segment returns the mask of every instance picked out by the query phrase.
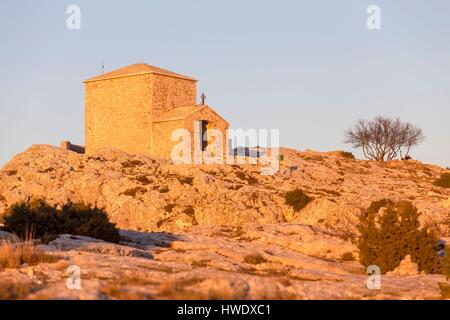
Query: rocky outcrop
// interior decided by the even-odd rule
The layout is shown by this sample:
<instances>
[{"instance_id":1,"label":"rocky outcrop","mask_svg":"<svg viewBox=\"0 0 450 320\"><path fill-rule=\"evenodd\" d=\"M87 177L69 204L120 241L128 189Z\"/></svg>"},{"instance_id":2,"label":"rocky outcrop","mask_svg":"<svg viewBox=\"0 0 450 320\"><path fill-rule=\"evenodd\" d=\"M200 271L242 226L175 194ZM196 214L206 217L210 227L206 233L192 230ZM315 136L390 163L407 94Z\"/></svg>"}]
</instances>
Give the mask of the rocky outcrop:
<instances>
[{"instance_id":1,"label":"rocky outcrop","mask_svg":"<svg viewBox=\"0 0 450 320\"><path fill-rule=\"evenodd\" d=\"M381 290L371 290L366 287L367 277L365 268L355 261L345 261L341 258L346 251L356 255L355 249L351 243L306 225L290 224L266 225L197 227L187 233L149 233L133 231L120 231L124 241L119 245L79 236L63 235L47 246L40 247L49 254L57 256L60 260L55 263L44 263L12 269L0 270L0 282L3 287L10 285L20 292L18 298L31 299L436 299L440 297L438 283L446 281L444 276L423 274L412 276L403 273L395 275L383 276ZM79 279L80 289L69 285L73 279Z\"/></svg>"},{"instance_id":2,"label":"rocky outcrop","mask_svg":"<svg viewBox=\"0 0 450 320\"><path fill-rule=\"evenodd\" d=\"M132 155L113 150L104 150L92 155L83 155L47 145L36 145L12 159L0 172L0 215L12 204L35 197L45 198L50 204L63 205L68 201L88 203L105 209L113 221L121 228L139 231L180 231L197 226L202 226L292 223L308 224L335 234L349 236L357 232L355 226L361 213L372 201L387 198L412 201L422 213L421 222L425 225L437 227L442 235L448 233L446 222L450 214L450 209L447 205L450 194L450 190L434 187L431 183L445 171L441 168L422 164L416 161L394 161L383 163L350 159L339 153L300 152L295 150L281 149L284 159L278 173L272 176L262 175L259 165L175 165L166 160L152 157ZM298 213L285 203L284 193L299 187L315 200Z\"/></svg>"},{"instance_id":3,"label":"rocky outcrop","mask_svg":"<svg viewBox=\"0 0 450 320\"><path fill-rule=\"evenodd\" d=\"M421 224L435 227L443 235L448 235L446 222L450 214L448 204L450 190L433 187L432 182L443 173L444 169L411 161L396 161L381 163L349 159L338 152L329 153L305 152L283 149L284 159L279 172L273 176L262 175L258 165L229 166L209 165L173 165L167 160L128 154L112 150L104 150L92 155L83 155L51 146L37 145L16 156L0 172L0 215L12 204L34 198L43 198L52 205L62 205L68 202L83 202L103 208L120 228L121 244L115 244L82 236L62 235L48 244L40 244L39 249L60 259L55 263L44 263L12 269L0 269L0 297L34 299L321 299L440 299L439 283L447 281L443 276L418 274L416 265L407 257L396 270L382 277L381 290L371 290L366 288L367 272L358 262L358 252L350 240L357 232L356 226L361 213L372 201L387 198L412 201L422 212ZM303 190L314 200L298 213L285 203L284 193L297 188ZM74 289L66 284L78 270L82 290ZM10 233L0 232L0 242L18 242L18 238ZM443 251L445 237L438 248Z\"/></svg>"},{"instance_id":4,"label":"rocky outcrop","mask_svg":"<svg viewBox=\"0 0 450 320\"><path fill-rule=\"evenodd\" d=\"M16 243L20 242L20 239L14 234L8 232L2 231L0 229L0 244L9 243Z\"/></svg>"}]
</instances>

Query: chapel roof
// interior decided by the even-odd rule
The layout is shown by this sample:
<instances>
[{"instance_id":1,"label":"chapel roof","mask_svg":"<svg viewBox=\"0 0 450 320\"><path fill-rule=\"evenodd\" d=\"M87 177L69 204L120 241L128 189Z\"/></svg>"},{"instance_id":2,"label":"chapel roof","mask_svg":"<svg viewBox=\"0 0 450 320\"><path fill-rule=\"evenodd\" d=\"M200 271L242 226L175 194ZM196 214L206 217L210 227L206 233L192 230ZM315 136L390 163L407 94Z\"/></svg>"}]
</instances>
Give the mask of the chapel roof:
<instances>
[{"instance_id":1,"label":"chapel roof","mask_svg":"<svg viewBox=\"0 0 450 320\"><path fill-rule=\"evenodd\" d=\"M131 65L108 72L85 80L85 82L90 82L123 77L140 75L149 74L156 74L174 77L193 81L197 81L196 79L164 69L144 63L135 64Z\"/></svg>"},{"instance_id":2,"label":"chapel roof","mask_svg":"<svg viewBox=\"0 0 450 320\"><path fill-rule=\"evenodd\" d=\"M170 110L162 114L158 119L154 120L154 122L159 122L172 121L185 119L188 116L194 113L206 108L207 109L214 114L224 121L228 123L225 119L223 119L220 115L207 105L194 105L196 106L177 107Z\"/></svg>"}]
</instances>

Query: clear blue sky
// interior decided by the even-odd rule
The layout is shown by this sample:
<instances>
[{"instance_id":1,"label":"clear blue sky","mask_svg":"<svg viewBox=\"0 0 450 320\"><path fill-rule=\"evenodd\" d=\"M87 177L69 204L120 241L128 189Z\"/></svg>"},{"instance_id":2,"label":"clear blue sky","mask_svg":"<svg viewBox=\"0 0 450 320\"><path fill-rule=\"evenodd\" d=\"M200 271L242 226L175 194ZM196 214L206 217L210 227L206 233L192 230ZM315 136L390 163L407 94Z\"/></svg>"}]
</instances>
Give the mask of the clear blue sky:
<instances>
[{"instance_id":1,"label":"clear blue sky","mask_svg":"<svg viewBox=\"0 0 450 320\"><path fill-rule=\"evenodd\" d=\"M190 1L149 1L73 0L69 1L35 0L0 0L0 165L33 144L41 143L56 144L65 139L84 144L84 103L83 80L100 73L103 58L107 71L138 62L145 62L199 78L198 91L207 93L209 103L237 128L280 128L281 145L302 149L308 148L325 151L352 148L343 144L343 132L359 118L371 118L377 115L398 116L422 127L427 137L427 141L413 151L413 158L450 167L450 0L386 0L242 1L229 0L225 1L200 0ZM366 26L366 9L371 3L381 7L382 30L370 32ZM66 28L66 9L71 3L81 7L81 31L71 31Z\"/></svg>"}]
</instances>

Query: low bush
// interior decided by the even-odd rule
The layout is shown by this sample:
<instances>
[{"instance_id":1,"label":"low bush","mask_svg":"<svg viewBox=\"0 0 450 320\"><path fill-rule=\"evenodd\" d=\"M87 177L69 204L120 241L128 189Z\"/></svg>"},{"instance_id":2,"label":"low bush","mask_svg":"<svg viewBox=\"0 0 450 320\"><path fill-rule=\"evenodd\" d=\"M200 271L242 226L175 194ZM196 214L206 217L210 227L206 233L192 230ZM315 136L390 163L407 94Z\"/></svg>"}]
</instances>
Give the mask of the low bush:
<instances>
[{"instance_id":1,"label":"low bush","mask_svg":"<svg viewBox=\"0 0 450 320\"><path fill-rule=\"evenodd\" d=\"M60 209L51 206L42 200L34 200L27 203L22 203L16 204L8 208L3 220L5 230L16 234L24 240L30 232L33 237L41 239L44 242L48 242L54 239L60 234L68 234L86 236L111 242L120 242L120 236L118 230L114 224L110 222L105 211L98 208L92 208L84 204L78 204L68 203Z\"/></svg>"},{"instance_id":2,"label":"low bush","mask_svg":"<svg viewBox=\"0 0 450 320\"><path fill-rule=\"evenodd\" d=\"M92 208L84 204L75 204L69 203L62 208L59 218L62 228L63 233L66 233L76 235L81 235L116 243L120 241L120 236L115 224L110 222L107 214L104 210L97 208Z\"/></svg>"},{"instance_id":3,"label":"low bush","mask_svg":"<svg viewBox=\"0 0 450 320\"><path fill-rule=\"evenodd\" d=\"M309 204L312 200L312 198L310 197L300 189L295 189L295 190L287 192L285 195L285 204L292 206L295 212L297 212L301 210Z\"/></svg>"},{"instance_id":4,"label":"low bush","mask_svg":"<svg viewBox=\"0 0 450 320\"><path fill-rule=\"evenodd\" d=\"M433 185L439 187L446 188L450 188L450 173L444 173L440 178L433 182Z\"/></svg>"},{"instance_id":5,"label":"low bush","mask_svg":"<svg viewBox=\"0 0 450 320\"><path fill-rule=\"evenodd\" d=\"M250 255L246 255L244 258L244 262L250 264L256 265L264 263L268 262L267 261L264 257L258 254L252 254Z\"/></svg>"},{"instance_id":6,"label":"low bush","mask_svg":"<svg viewBox=\"0 0 450 320\"><path fill-rule=\"evenodd\" d=\"M345 252L342 257L342 260L345 261L354 261L356 260L352 252Z\"/></svg>"},{"instance_id":7,"label":"low bush","mask_svg":"<svg viewBox=\"0 0 450 320\"><path fill-rule=\"evenodd\" d=\"M151 181L147 176L143 175L141 176L136 177L136 180L139 182L144 185L150 185L148 184L152 183L152 179Z\"/></svg>"},{"instance_id":8,"label":"low bush","mask_svg":"<svg viewBox=\"0 0 450 320\"><path fill-rule=\"evenodd\" d=\"M234 174L240 179L246 181L250 185L254 185L258 183L258 180L255 178L241 171L238 171Z\"/></svg>"},{"instance_id":9,"label":"low bush","mask_svg":"<svg viewBox=\"0 0 450 320\"><path fill-rule=\"evenodd\" d=\"M356 159L354 155L353 154L353 153L345 151L341 151L340 154L341 157L349 159L354 159L352 160Z\"/></svg>"},{"instance_id":10,"label":"low bush","mask_svg":"<svg viewBox=\"0 0 450 320\"><path fill-rule=\"evenodd\" d=\"M443 261L443 274L447 277L445 278L450 279L450 247L447 246L445 249L445 255Z\"/></svg>"},{"instance_id":11,"label":"low bush","mask_svg":"<svg viewBox=\"0 0 450 320\"><path fill-rule=\"evenodd\" d=\"M179 177L179 182L184 185L185 184L189 184L187 185L193 186L194 177L187 177L181 176L183 177Z\"/></svg>"},{"instance_id":12,"label":"low bush","mask_svg":"<svg viewBox=\"0 0 450 320\"><path fill-rule=\"evenodd\" d=\"M438 283L439 288L441 296L440 298L445 300L450 299L450 286L448 284L444 283Z\"/></svg>"},{"instance_id":13,"label":"low bush","mask_svg":"<svg viewBox=\"0 0 450 320\"><path fill-rule=\"evenodd\" d=\"M183 212L188 215L191 216L195 216L195 208L194 210L193 206L189 206L185 208Z\"/></svg>"},{"instance_id":14,"label":"low bush","mask_svg":"<svg viewBox=\"0 0 450 320\"><path fill-rule=\"evenodd\" d=\"M165 212L170 213L171 213L176 206L175 204L168 204L164 206L164 208Z\"/></svg>"},{"instance_id":15,"label":"low bush","mask_svg":"<svg viewBox=\"0 0 450 320\"><path fill-rule=\"evenodd\" d=\"M133 187L135 188L128 189L121 193L120 195L124 195L132 197L136 197L136 195L140 194L144 194L148 191L146 190L148 189L141 187L137 186L139 187Z\"/></svg>"},{"instance_id":16,"label":"low bush","mask_svg":"<svg viewBox=\"0 0 450 320\"><path fill-rule=\"evenodd\" d=\"M124 162L122 162L122 167L125 168L133 168L138 167L144 165L144 162L143 162L139 160L128 160Z\"/></svg>"},{"instance_id":17,"label":"low bush","mask_svg":"<svg viewBox=\"0 0 450 320\"><path fill-rule=\"evenodd\" d=\"M152 189L154 190L158 190L159 192L165 194L163 193L167 193L171 190L168 189L170 188L164 187L160 189L158 188L160 187L156 186Z\"/></svg>"},{"instance_id":18,"label":"low bush","mask_svg":"<svg viewBox=\"0 0 450 320\"><path fill-rule=\"evenodd\" d=\"M357 226L361 236L357 241L360 261L364 266L374 265L378 265L383 273L394 270L407 255L411 256L412 261L418 264L419 271L424 271L427 273L438 273L442 271L442 266L437 253L438 238L433 232L424 228L420 228L419 217L420 214L414 206L409 202L395 202L388 199L384 199L379 201L373 202L360 219L360 224Z\"/></svg>"}]
</instances>

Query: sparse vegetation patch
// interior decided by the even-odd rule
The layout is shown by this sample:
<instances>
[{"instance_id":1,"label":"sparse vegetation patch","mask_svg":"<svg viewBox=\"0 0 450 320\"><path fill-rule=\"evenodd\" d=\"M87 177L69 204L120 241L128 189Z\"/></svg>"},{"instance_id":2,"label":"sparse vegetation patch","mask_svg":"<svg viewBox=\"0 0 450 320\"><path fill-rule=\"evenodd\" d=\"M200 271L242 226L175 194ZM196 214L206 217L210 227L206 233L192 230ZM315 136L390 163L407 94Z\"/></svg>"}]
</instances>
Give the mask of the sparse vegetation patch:
<instances>
[{"instance_id":1,"label":"sparse vegetation patch","mask_svg":"<svg viewBox=\"0 0 450 320\"><path fill-rule=\"evenodd\" d=\"M300 211L301 210L309 204L312 200L312 198L310 197L300 189L295 189L295 190L287 192L285 195L285 204L292 206L296 212Z\"/></svg>"},{"instance_id":2,"label":"sparse vegetation patch","mask_svg":"<svg viewBox=\"0 0 450 320\"><path fill-rule=\"evenodd\" d=\"M166 204L168 205L164 206L164 210L169 213L171 213L175 207L175 204Z\"/></svg>"},{"instance_id":3,"label":"sparse vegetation patch","mask_svg":"<svg viewBox=\"0 0 450 320\"><path fill-rule=\"evenodd\" d=\"M341 150L340 154L343 158L352 159L352 160L356 159L352 152L342 151Z\"/></svg>"},{"instance_id":4,"label":"sparse vegetation patch","mask_svg":"<svg viewBox=\"0 0 450 320\"><path fill-rule=\"evenodd\" d=\"M164 187L158 190L158 191L163 194L166 193L168 193L170 191L168 187Z\"/></svg>"},{"instance_id":5,"label":"sparse vegetation patch","mask_svg":"<svg viewBox=\"0 0 450 320\"><path fill-rule=\"evenodd\" d=\"M443 274L447 277L445 278L450 279L450 247L447 246L445 249L445 255L443 261Z\"/></svg>"},{"instance_id":6,"label":"sparse vegetation patch","mask_svg":"<svg viewBox=\"0 0 450 320\"><path fill-rule=\"evenodd\" d=\"M342 257L342 260L345 261L354 261L356 260L352 252L345 252Z\"/></svg>"},{"instance_id":7,"label":"sparse vegetation patch","mask_svg":"<svg viewBox=\"0 0 450 320\"><path fill-rule=\"evenodd\" d=\"M440 178L433 182L433 185L439 187L446 188L450 188L450 173L444 173Z\"/></svg>"},{"instance_id":8,"label":"sparse vegetation patch","mask_svg":"<svg viewBox=\"0 0 450 320\"><path fill-rule=\"evenodd\" d=\"M195 216L195 211L193 207L191 206L186 207L183 212L188 215L192 217Z\"/></svg>"},{"instance_id":9,"label":"sparse vegetation patch","mask_svg":"<svg viewBox=\"0 0 450 320\"><path fill-rule=\"evenodd\" d=\"M249 185L253 185L259 182L258 181L256 178L255 178L241 171L237 171L236 173L235 171L235 175L240 179L247 182Z\"/></svg>"},{"instance_id":10,"label":"sparse vegetation patch","mask_svg":"<svg viewBox=\"0 0 450 320\"><path fill-rule=\"evenodd\" d=\"M249 264L256 265L264 263L268 262L267 261L264 257L259 254L252 254L250 255L246 255L244 258L244 262Z\"/></svg>"},{"instance_id":11,"label":"sparse vegetation patch","mask_svg":"<svg viewBox=\"0 0 450 320\"><path fill-rule=\"evenodd\" d=\"M140 166L144 164L145 163L139 160L127 160L129 161L122 162L122 167L125 168L134 168Z\"/></svg>"},{"instance_id":12,"label":"sparse vegetation patch","mask_svg":"<svg viewBox=\"0 0 450 320\"><path fill-rule=\"evenodd\" d=\"M450 299L450 285L449 285L445 283L438 283L439 287L441 296L441 299Z\"/></svg>"},{"instance_id":13,"label":"sparse vegetation patch","mask_svg":"<svg viewBox=\"0 0 450 320\"><path fill-rule=\"evenodd\" d=\"M147 189L146 189L142 187L137 187L129 189L120 194L122 195L131 196L129 197L134 197L138 194L143 194L147 192Z\"/></svg>"},{"instance_id":14,"label":"sparse vegetation patch","mask_svg":"<svg viewBox=\"0 0 450 320\"><path fill-rule=\"evenodd\" d=\"M189 184L187 185L193 186L193 183L194 177L186 177L182 176L184 177L179 177L178 179L180 183L184 185L185 184Z\"/></svg>"},{"instance_id":15,"label":"sparse vegetation patch","mask_svg":"<svg viewBox=\"0 0 450 320\"><path fill-rule=\"evenodd\" d=\"M141 176L136 177L136 181L137 181L144 185L147 185L153 182L147 177L148 176L143 175Z\"/></svg>"}]
</instances>

